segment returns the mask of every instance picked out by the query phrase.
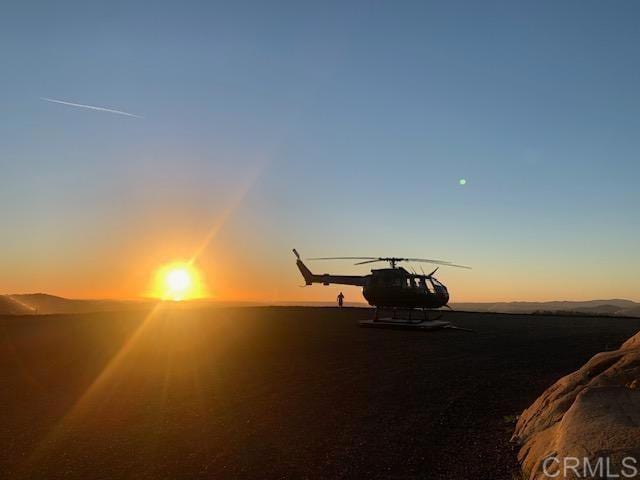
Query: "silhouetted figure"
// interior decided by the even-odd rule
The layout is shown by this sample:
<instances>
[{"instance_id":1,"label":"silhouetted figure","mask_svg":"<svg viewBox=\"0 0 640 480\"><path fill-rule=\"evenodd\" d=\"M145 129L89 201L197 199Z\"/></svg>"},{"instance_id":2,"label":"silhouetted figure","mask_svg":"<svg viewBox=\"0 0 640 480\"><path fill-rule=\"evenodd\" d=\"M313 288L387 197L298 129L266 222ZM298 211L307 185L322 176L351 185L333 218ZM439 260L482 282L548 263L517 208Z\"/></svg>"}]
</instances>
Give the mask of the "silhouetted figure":
<instances>
[{"instance_id":1,"label":"silhouetted figure","mask_svg":"<svg viewBox=\"0 0 640 480\"><path fill-rule=\"evenodd\" d=\"M337 297L338 305L341 309L343 306L344 296L342 292L341 291Z\"/></svg>"}]
</instances>

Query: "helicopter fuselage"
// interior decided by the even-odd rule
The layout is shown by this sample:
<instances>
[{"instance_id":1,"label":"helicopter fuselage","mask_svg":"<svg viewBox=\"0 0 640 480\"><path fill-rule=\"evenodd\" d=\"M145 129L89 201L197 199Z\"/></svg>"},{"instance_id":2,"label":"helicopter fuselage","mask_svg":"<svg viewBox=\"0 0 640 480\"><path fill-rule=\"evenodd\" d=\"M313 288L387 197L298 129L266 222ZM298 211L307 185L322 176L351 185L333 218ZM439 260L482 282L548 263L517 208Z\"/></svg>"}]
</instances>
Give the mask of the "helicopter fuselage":
<instances>
[{"instance_id":1,"label":"helicopter fuselage","mask_svg":"<svg viewBox=\"0 0 640 480\"><path fill-rule=\"evenodd\" d=\"M320 282L324 285L337 284L361 286L363 295L369 304L381 308L424 308L431 309L446 306L449 300L449 294L446 286L437 280L432 274L428 275L413 274L401 267L371 270L371 274L362 276L322 274L313 274L299 257L297 260L297 265L307 285Z\"/></svg>"},{"instance_id":2,"label":"helicopter fuselage","mask_svg":"<svg viewBox=\"0 0 640 480\"><path fill-rule=\"evenodd\" d=\"M449 300L447 287L432 276L410 274L403 267L386 269L372 270L371 275L367 275L363 288L363 295L370 305L380 307L407 308L439 308L445 306Z\"/></svg>"}]
</instances>

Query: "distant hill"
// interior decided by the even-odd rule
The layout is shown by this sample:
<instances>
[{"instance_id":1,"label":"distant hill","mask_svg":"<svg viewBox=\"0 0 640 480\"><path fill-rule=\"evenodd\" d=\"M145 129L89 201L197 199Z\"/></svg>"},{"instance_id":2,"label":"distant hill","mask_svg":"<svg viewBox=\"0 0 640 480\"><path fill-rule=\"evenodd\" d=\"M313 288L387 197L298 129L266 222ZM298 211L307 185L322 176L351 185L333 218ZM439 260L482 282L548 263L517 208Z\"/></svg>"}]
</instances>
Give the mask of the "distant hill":
<instances>
[{"instance_id":1,"label":"distant hill","mask_svg":"<svg viewBox=\"0 0 640 480\"><path fill-rule=\"evenodd\" d=\"M569 313L591 315L626 316L633 316L640 317L640 303L624 299L606 299L604 300L576 301L527 302L507 302L485 303L452 303L451 307L456 310L483 312L512 313Z\"/></svg>"},{"instance_id":2,"label":"distant hill","mask_svg":"<svg viewBox=\"0 0 640 480\"><path fill-rule=\"evenodd\" d=\"M148 309L158 301L153 299L127 300L102 300L72 299L41 293L27 294L0 295L0 315L25 315L48 314L83 313L113 311L126 311L138 309ZM288 306L331 307L336 306L336 302L258 302L220 301L212 299L199 299L182 302L180 306L186 308L195 308L211 306L224 307ZM366 304L346 302L345 307L366 307Z\"/></svg>"},{"instance_id":3,"label":"distant hill","mask_svg":"<svg viewBox=\"0 0 640 480\"><path fill-rule=\"evenodd\" d=\"M148 307L153 302L147 301L92 300L69 299L52 295L41 293L29 294L0 295L0 315L24 315L47 314L72 313L82 313L108 311L128 310Z\"/></svg>"},{"instance_id":4,"label":"distant hill","mask_svg":"<svg viewBox=\"0 0 640 480\"><path fill-rule=\"evenodd\" d=\"M535 302L469 302L451 303L453 310L480 312L513 313L528 314L532 313L621 316L629 316L640 317L640 303L622 299L611 299L607 300ZM111 311L123 311L150 308L157 301L149 299L137 300L96 300L70 299L43 293L27 294L0 295L0 315L24 315L47 314L80 313ZM195 300L181 304L186 308L210 306L228 307L259 306L335 306L335 302L230 302L210 300ZM345 306L368 307L368 305L361 303L347 303Z\"/></svg>"},{"instance_id":5,"label":"distant hill","mask_svg":"<svg viewBox=\"0 0 640 480\"><path fill-rule=\"evenodd\" d=\"M28 305L15 298L11 295L2 295L0 298L0 314L11 315L18 315L33 314L35 313L35 309Z\"/></svg>"}]
</instances>

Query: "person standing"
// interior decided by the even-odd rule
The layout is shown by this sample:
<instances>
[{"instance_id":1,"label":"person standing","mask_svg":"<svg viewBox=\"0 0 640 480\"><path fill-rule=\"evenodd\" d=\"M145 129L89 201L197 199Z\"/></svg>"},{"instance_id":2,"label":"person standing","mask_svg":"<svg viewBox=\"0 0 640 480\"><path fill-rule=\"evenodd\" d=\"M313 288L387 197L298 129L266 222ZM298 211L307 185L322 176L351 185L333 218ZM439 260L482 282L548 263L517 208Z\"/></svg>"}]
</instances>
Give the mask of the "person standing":
<instances>
[{"instance_id":1,"label":"person standing","mask_svg":"<svg viewBox=\"0 0 640 480\"><path fill-rule=\"evenodd\" d=\"M339 308L342 308L343 306L344 296L342 292L341 291L337 297L338 304Z\"/></svg>"}]
</instances>

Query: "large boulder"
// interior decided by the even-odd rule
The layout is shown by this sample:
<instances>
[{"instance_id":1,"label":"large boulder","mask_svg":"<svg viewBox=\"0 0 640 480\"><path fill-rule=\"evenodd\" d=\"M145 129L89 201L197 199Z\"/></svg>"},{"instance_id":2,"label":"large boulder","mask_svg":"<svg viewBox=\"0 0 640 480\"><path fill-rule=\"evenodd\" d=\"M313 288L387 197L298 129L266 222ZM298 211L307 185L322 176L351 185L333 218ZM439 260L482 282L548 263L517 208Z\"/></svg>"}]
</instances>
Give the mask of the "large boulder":
<instances>
[{"instance_id":1,"label":"large boulder","mask_svg":"<svg viewBox=\"0 0 640 480\"><path fill-rule=\"evenodd\" d=\"M592 358L579 370L564 377L548 389L520 416L512 439L521 445L518 458L525 474L530 480L593 478L640 478L640 387L640 332L626 341L619 350L599 353Z\"/></svg>"}]
</instances>

